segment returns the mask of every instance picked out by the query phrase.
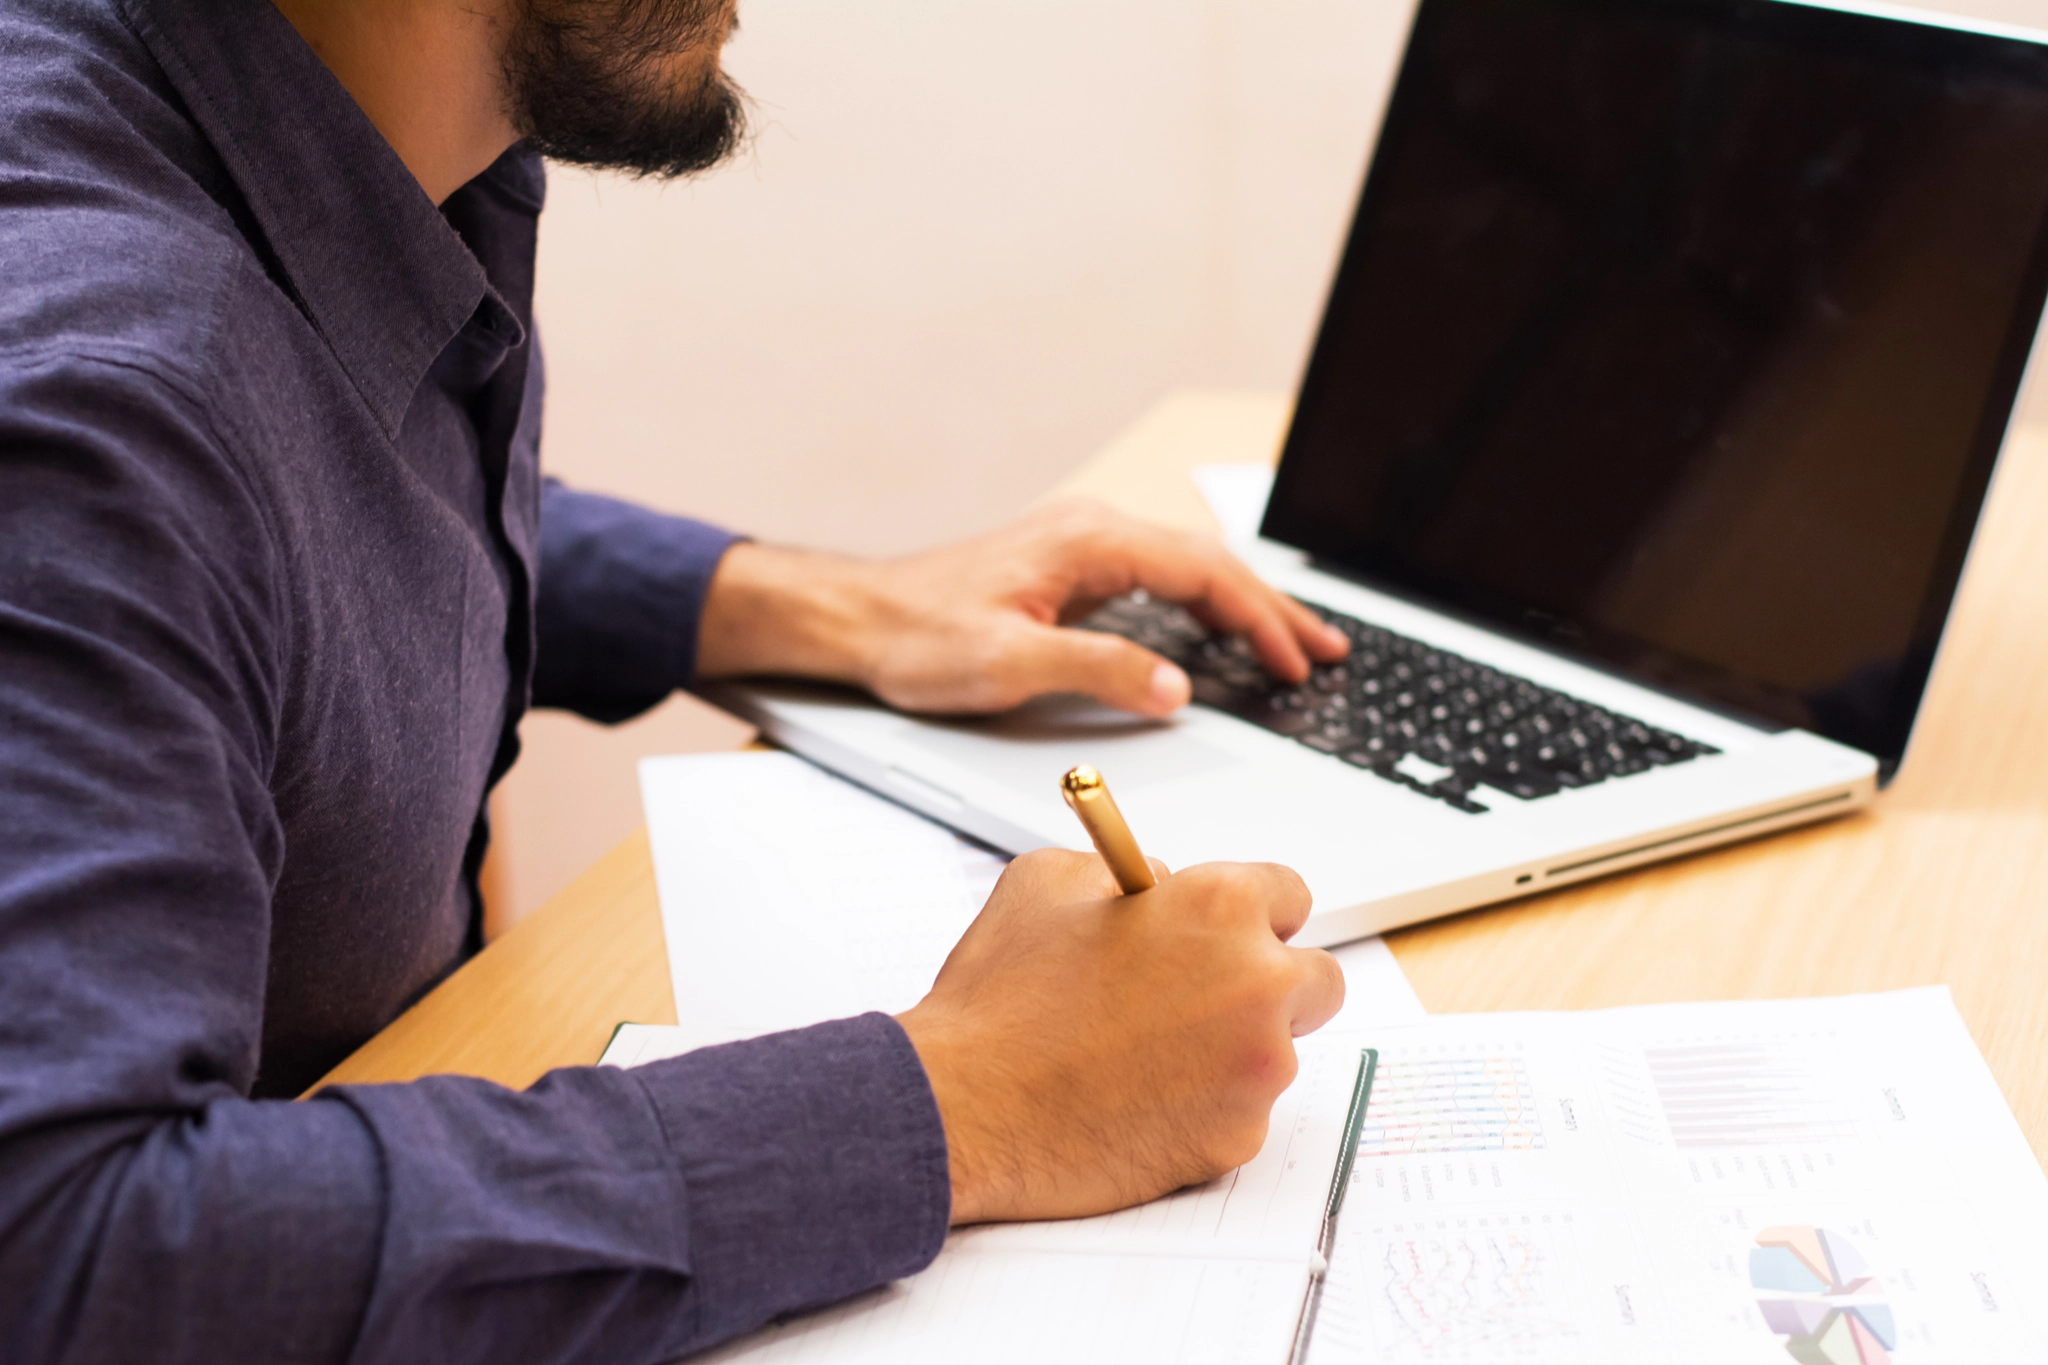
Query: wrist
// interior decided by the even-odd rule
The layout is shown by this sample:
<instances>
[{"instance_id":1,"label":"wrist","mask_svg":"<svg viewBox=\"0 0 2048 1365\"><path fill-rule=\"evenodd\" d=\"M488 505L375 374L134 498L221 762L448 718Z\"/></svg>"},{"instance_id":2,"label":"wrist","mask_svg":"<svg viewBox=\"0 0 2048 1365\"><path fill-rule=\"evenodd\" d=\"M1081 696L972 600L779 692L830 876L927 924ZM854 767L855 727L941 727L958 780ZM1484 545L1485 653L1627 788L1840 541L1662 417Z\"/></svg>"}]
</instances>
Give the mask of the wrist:
<instances>
[{"instance_id":1,"label":"wrist","mask_svg":"<svg viewBox=\"0 0 2048 1365\"><path fill-rule=\"evenodd\" d=\"M697 674L702 678L775 675L867 685L874 672L876 623L885 610L873 566L850 557L787 550L741 541L724 555L707 592L700 622Z\"/></svg>"},{"instance_id":2,"label":"wrist","mask_svg":"<svg viewBox=\"0 0 2048 1365\"><path fill-rule=\"evenodd\" d=\"M930 1014L929 1006L918 1006L897 1017L925 1069L945 1135L951 1193L951 1223L958 1225L987 1221L1000 1216L1000 1198L993 1178L986 1106L978 1102L971 1086L972 1059L948 1041L948 1029Z\"/></svg>"}]
</instances>

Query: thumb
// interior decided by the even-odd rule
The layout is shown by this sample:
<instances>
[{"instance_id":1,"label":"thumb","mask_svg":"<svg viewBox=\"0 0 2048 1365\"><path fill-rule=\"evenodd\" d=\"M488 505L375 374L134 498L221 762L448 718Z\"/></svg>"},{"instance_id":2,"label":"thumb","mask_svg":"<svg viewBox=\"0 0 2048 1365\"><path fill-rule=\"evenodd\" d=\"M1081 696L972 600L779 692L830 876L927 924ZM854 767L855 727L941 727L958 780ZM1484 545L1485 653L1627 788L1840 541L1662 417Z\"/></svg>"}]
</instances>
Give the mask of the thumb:
<instances>
[{"instance_id":1,"label":"thumb","mask_svg":"<svg viewBox=\"0 0 2048 1365\"><path fill-rule=\"evenodd\" d=\"M1122 638L1095 631L1050 626L1033 628L1019 660L1024 680L1033 695L1057 692L1085 693L1110 706L1150 717L1164 717L1186 705L1192 696L1189 678L1180 668L1156 654Z\"/></svg>"}]
</instances>

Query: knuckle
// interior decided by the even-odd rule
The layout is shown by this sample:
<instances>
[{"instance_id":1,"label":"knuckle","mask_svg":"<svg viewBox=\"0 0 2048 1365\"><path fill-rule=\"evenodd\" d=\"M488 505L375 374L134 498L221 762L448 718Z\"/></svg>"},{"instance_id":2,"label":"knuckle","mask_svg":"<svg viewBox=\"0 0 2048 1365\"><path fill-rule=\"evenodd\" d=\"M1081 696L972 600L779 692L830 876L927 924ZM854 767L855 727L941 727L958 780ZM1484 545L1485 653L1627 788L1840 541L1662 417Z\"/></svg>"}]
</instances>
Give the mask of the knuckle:
<instances>
[{"instance_id":1,"label":"knuckle","mask_svg":"<svg viewBox=\"0 0 2048 1365\"><path fill-rule=\"evenodd\" d=\"M1204 920L1229 919L1242 909L1244 898L1234 887L1233 865L1209 863L1186 869L1175 878L1181 895L1188 903L1187 912Z\"/></svg>"},{"instance_id":2,"label":"knuckle","mask_svg":"<svg viewBox=\"0 0 2048 1365\"><path fill-rule=\"evenodd\" d=\"M1071 871L1090 860L1088 855L1062 848L1043 848L1021 854L1012 860L1004 875L1035 876L1055 875Z\"/></svg>"},{"instance_id":3,"label":"knuckle","mask_svg":"<svg viewBox=\"0 0 2048 1365\"><path fill-rule=\"evenodd\" d=\"M1094 854L1059 848L1046 848L1025 853L1013 859L1003 875L1005 879L1016 877L1019 884L1038 896L1070 902L1098 897L1115 891L1107 869L1100 857Z\"/></svg>"},{"instance_id":4,"label":"knuckle","mask_svg":"<svg viewBox=\"0 0 2048 1365\"><path fill-rule=\"evenodd\" d=\"M1301 954L1305 972L1313 982L1327 990L1333 990L1340 1000L1347 989L1347 982L1341 967L1333 955L1322 949L1295 950Z\"/></svg>"},{"instance_id":5,"label":"knuckle","mask_svg":"<svg viewBox=\"0 0 2048 1365\"><path fill-rule=\"evenodd\" d=\"M1273 907L1298 908L1308 902L1310 895L1305 881L1292 869L1277 863L1242 864L1244 881L1243 894L1263 909Z\"/></svg>"},{"instance_id":6,"label":"knuckle","mask_svg":"<svg viewBox=\"0 0 2048 1365\"><path fill-rule=\"evenodd\" d=\"M1114 515L1107 505L1091 497L1075 496L1062 499L1050 509L1051 521L1069 535L1085 534L1109 523Z\"/></svg>"},{"instance_id":7,"label":"knuckle","mask_svg":"<svg viewBox=\"0 0 2048 1365\"><path fill-rule=\"evenodd\" d=\"M1298 875L1282 865L1262 862L1235 864L1230 867L1232 892L1249 909L1254 908L1262 912L1276 902L1287 902L1298 893L1305 894L1305 887Z\"/></svg>"},{"instance_id":8,"label":"knuckle","mask_svg":"<svg viewBox=\"0 0 2048 1365\"><path fill-rule=\"evenodd\" d=\"M961 662L967 667L984 674L990 674L1003 670L1025 655L1025 640L1022 632L1014 622L1000 621L993 628L975 633L966 644Z\"/></svg>"},{"instance_id":9,"label":"knuckle","mask_svg":"<svg viewBox=\"0 0 2048 1365\"><path fill-rule=\"evenodd\" d=\"M1268 863L1260 865L1271 883L1269 893L1292 904L1307 904L1311 898L1311 893L1304 879L1292 868L1279 864Z\"/></svg>"},{"instance_id":10,"label":"knuckle","mask_svg":"<svg viewBox=\"0 0 2048 1365\"><path fill-rule=\"evenodd\" d=\"M1256 983L1257 1000L1263 1011L1271 1011L1292 997L1303 986L1304 972L1289 953L1283 951L1264 954L1257 970Z\"/></svg>"}]
</instances>

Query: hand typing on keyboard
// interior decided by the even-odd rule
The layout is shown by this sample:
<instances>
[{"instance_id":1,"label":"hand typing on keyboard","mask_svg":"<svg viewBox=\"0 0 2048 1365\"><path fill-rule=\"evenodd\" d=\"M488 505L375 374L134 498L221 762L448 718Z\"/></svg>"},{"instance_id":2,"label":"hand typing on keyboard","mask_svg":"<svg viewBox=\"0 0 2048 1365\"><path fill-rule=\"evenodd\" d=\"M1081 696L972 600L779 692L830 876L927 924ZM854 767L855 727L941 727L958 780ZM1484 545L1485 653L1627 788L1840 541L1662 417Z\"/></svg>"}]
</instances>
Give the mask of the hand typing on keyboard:
<instances>
[{"instance_id":1,"label":"hand typing on keyboard","mask_svg":"<svg viewBox=\"0 0 2048 1365\"><path fill-rule=\"evenodd\" d=\"M1108 603L1083 624L1123 636L1179 664L1192 678L1193 698L1473 814L1489 809L1475 795L1481 786L1527 801L1717 752L1713 747L1345 615L1308 605L1352 641L1351 653L1339 662L1317 664L1300 685L1275 681L1239 639L1211 632L1175 605L1135 595Z\"/></svg>"},{"instance_id":2,"label":"hand typing on keyboard","mask_svg":"<svg viewBox=\"0 0 2048 1365\"><path fill-rule=\"evenodd\" d=\"M725 553L706 597L696 662L700 678L775 675L854 683L899 709L936 714L994 714L1048 693L1086 693L1111 706L1145 716L1165 717L1188 703L1191 681L1179 666L1105 634L1070 628L1103 601L1137 589L1177 602L1243 640L1249 667L1300 680L1314 662L1342 657L1347 642L1304 606L1261 581L1214 538L1150 525L1086 500L1045 506L987 535L898 560L872 562L740 543Z\"/></svg>"}]
</instances>

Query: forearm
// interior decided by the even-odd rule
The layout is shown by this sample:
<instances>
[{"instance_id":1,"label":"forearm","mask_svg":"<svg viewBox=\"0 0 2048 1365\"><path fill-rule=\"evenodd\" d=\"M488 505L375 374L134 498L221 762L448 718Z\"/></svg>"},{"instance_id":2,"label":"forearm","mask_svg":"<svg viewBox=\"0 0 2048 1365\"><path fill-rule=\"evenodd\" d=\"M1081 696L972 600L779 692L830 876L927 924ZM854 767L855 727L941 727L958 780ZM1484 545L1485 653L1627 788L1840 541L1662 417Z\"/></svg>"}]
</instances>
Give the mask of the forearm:
<instances>
[{"instance_id":1,"label":"forearm","mask_svg":"<svg viewBox=\"0 0 2048 1365\"><path fill-rule=\"evenodd\" d=\"M0 1143L0 1286L0 1336L13 1363L240 1360L342 1361L369 1304L383 1222L381 1179L372 1135L343 1105L228 1100L187 1114L135 1112L17 1131Z\"/></svg>"},{"instance_id":2,"label":"forearm","mask_svg":"<svg viewBox=\"0 0 2048 1365\"><path fill-rule=\"evenodd\" d=\"M659 1362L712 1345L786 1312L844 1297L923 1268L943 1243L949 1208L944 1135L927 1082L902 1029L883 1016L868 1016L701 1051L636 1069L574 1068L554 1073L523 1095L452 1078L347 1092L378 1134L387 1156L393 1218L404 1223L378 1273L393 1342L460 1338L475 1360ZM448 1287L423 1298L417 1286Z\"/></svg>"},{"instance_id":3,"label":"forearm","mask_svg":"<svg viewBox=\"0 0 2048 1365\"><path fill-rule=\"evenodd\" d=\"M0 1200L0 1334L11 1362L398 1361L432 1356L451 1365L507 1360L652 1362L687 1336L681 1317L690 1268L681 1182L649 1104L628 1086L555 1085L524 1097L444 1080L291 1102L224 1098L190 1111L111 1115L0 1143L0 1166L9 1172Z\"/></svg>"},{"instance_id":4,"label":"forearm","mask_svg":"<svg viewBox=\"0 0 2048 1365\"><path fill-rule=\"evenodd\" d=\"M775 675L864 684L874 675L878 625L891 611L877 566L846 557L749 544L736 545L722 558L705 599L697 648L698 675L705 678Z\"/></svg>"},{"instance_id":5,"label":"forearm","mask_svg":"<svg viewBox=\"0 0 2048 1365\"><path fill-rule=\"evenodd\" d=\"M604 1067L561 1070L523 1094L460 1077L330 1091L304 1103L222 1100L186 1114L129 1113L0 1139L0 1333L11 1361L274 1361L613 1362L653 1365L760 1325L773 1315L845 1296L921 1269L942 1242L948 1213L945 1139L916 1055L893 1022L874 1016L688 1055L630 1073Z\"/></svg>"}]
</instances>

